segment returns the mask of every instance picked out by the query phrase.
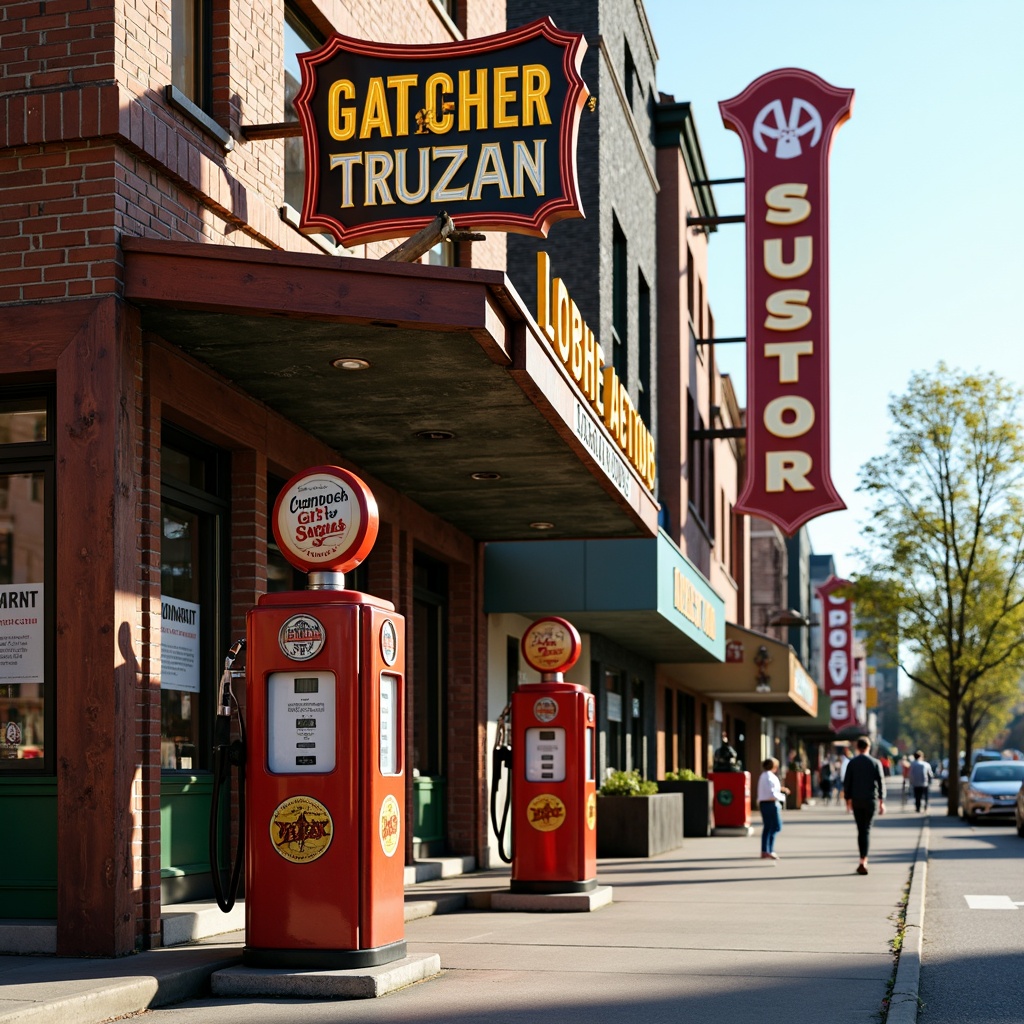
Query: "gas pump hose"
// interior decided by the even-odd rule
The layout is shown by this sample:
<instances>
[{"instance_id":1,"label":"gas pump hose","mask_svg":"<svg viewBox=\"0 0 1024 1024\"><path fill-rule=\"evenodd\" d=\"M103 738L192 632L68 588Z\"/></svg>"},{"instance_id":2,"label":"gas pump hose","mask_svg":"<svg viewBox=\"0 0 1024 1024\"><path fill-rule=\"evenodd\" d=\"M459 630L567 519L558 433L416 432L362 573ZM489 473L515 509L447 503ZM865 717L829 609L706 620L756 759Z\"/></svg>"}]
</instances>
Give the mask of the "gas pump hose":
<instances>
[{"instance_id":1,"label":"gas pump hose","mask_svg":"<svg viewBox=\"0 0 1024 1024\"><path fill-rule=\"evenodd\" d=\"M512 752L509 743L509 718L512 707L509 703L498 717L494 746L492 752L492 775L490 799L490 812L491 822L498 841L498 853L501 860L507 864L512 862L512 856L505 853L505 839L512 796ZM508 776L504 803L499 824L497 813L498 790L502 774L507 771Z\"/></svg>"},{"instance_id":2,"label":"gas pump hose","mask_svg":"<svg viewBox=\"0 0 1024 1024\"><path fill-rule=\"evenodd\" d=\"M246 739L244 719L232 688L232 666L247 642L240 638L229 648L221 678L218 712L214 725L213 780L209 837L209 854L212 880L218 907L227 914L234 906L243 864L243 847L245 824L245 779ZM220 806L222 789L226 788L230 798L232 768L238 771L238 836L234 859L231 865L227 892L225 892L220 862L219 825ZM230 741L232 713L237 715L239 739Z\"/></svg>"}]
</instances>

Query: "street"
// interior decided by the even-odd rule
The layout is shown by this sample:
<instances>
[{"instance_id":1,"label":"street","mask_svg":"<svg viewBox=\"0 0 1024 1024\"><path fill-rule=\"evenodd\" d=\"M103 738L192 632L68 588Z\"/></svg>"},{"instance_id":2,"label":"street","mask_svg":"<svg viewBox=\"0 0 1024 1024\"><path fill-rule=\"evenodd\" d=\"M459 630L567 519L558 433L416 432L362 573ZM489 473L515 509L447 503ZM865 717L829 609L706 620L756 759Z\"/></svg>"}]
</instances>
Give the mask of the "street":
<instances>
[{"instance_id":1,"label":"street","mask_svg":"<svg viewBox=\"0 0 1024 1024\"><path fill-rule=\"evenodd\" d=\"M1024 901L1023 841L1010 824L982 823L973 827L936 814L931 819L931 849L929 860L922 967L920 1024L992 1024L1024 1020L1024 973L1021 969Z\"/></svg>"}]
</instances>

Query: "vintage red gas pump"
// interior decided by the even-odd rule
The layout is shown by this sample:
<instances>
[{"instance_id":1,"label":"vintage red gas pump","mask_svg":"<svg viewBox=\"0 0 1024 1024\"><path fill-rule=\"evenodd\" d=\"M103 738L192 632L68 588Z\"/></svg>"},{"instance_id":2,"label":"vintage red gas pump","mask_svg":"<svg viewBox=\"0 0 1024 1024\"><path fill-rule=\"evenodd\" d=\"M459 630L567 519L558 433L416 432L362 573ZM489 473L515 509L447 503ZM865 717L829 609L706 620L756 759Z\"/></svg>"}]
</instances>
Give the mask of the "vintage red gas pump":
<instances>
[{"instance_id":1,"label":"vintage red gas pump","mask_svg":"<svg viewBox=\"0 0 1024 1024\"><path fill-rule=\"evenodd\" d=\"M575 664L582 648L579 634L567 620L550 616L534 622L523 636L521 649L526 662L541 673L541 682L520 685L511 698L512 893L586 893L596 887L596 803L595 698L584 687L564 681L563 673Z\"/></svg>"},{"instance_id":2,"label":"vintage red gas pump","mask_svg":"<svg viewBox=\"0 0 1024 1024\"><path fill-rule=\"evenodd\" d=\"M378 513L372 493L358 477L337 466L317 466L294 476L283 489L273 510L273 531L283 555L297 568L310 574L307 591L266 594L247 615L247 734L245 812L246 941L242 960L248 966L345 969L385 964L405 956L404 925L404 620L389 602L344 588L343 573L359 564L369 552L377 535Z\"/></svg>"}]
</instances>

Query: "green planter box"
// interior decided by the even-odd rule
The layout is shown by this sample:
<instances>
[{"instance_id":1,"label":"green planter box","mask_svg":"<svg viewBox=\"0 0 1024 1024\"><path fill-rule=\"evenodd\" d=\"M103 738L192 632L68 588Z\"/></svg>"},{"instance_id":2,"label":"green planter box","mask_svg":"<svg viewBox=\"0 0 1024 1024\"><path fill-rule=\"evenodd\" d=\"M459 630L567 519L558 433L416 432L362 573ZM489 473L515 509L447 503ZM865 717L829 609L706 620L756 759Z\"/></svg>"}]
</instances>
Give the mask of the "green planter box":
<instances>
[{"instance_id":1,"label":"green planter box","mask_svg":"<svg viewBox=\"0 0 1024 1024\"><path fill-rule=\"evenodd\" d=\"M709 780L695 781L667 780L658 780L659 793L683 793L683 836L689 838L710 836L714 826L713 807L713 786Z\"/></svg>"},{"instance_id":2,"label":"green planter box","mask_svg":"<svg viewBox=\"0 0 1024 1024\"><path fill-rule=\"evenodd\" d=\"M683 799L680 793L661 793L651 796L597 796L597 853L599 857L650 857L680 847L683 840Z\"/></svg>"}]
</instances>

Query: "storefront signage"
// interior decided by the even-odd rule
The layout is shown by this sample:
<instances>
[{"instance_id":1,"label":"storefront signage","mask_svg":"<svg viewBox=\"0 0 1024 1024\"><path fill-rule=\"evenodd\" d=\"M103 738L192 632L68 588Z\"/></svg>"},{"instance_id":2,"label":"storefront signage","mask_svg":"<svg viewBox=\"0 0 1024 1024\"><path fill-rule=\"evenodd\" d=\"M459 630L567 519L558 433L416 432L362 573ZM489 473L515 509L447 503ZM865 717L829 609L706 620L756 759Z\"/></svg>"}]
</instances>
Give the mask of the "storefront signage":
<instances>
[{"instance_id":1,"label":"storefront signage","mask_svg":"<svg viewBox=\"0 0 1024 1024\"><path fill-rule=\"evenodd\" d=\"M830 725L835 732L858 724L853 691L854 676L853 653L853 605L849 594L850 582L831 576L817 591L822 604L822 653L826 692L830 702Z\"/></svg>"},{"instance_id":2,"label":"storefront signage","mask_svg":"<svg viewBox=\"0 0 1024 1024\"><path fill-rule=\"evenodd\" d=\"M161 594L161 688L198 693L201 689L199 641L200 607L197 603L177 599Z\"/></svg>"},{"instance_id":3,"label":"storefront signage","mask_svg":"<svg viewBox=\"0 0 1024 1024\"><path fill-rule=\"evenodd\" d=\"M576 143L580 113L589 93L578 71L587 45L582 35L558 30L548 17L502 34L439 45L395 45L334 35L318 50L299 55L303 82L294 103L302 128L305 159L305 191L301 220L302 230L329 231L344 245L411 234L445 211L457 226L545 236L551 224L567 217L582 216L576 174Z\"/></svg>"},{"instance_id":4,"label":"storefront signage","mask_svg":"<svg viewBox=\"0 0 1024 1024\"><path fill-rule=\"evenodd\" d=\"M717 618L714 604L703 596L692 580L677 567L673 568L673 607L712 641L717 637Z\"/></svg>"},{"instance_id":5,"label":"storefront signage","mask_svg":"<svg viewBox=\"0 0 1024 1024\"><path fill-rule=\"evenodd\" d=\"M828 160L834 131L852 114L853 90L835 88L807 70L781 69L760 77L738 96L719 104L725 125L740 135L745 155L747 313L747 479L734 511L765 517L790 535L811 518L846 507L831 482L829 457Z\"/></svg>"},{"instance_id":6,"label":"storefront signage","mask_svg":"<svg viewBox=\"0 0 1024 1024\"><path fill-rule=\"evenodd\" d=\"M605 364L604 350L581 314L562 279L550 277L550 259L546 252L537 252L537 322L556 355L566 368L581 393L601 420L620 451L637 472L649 490L653 490L656 473L654 440L648 428L633 405L613 366Z\"/></svg>"}]
</instances>

